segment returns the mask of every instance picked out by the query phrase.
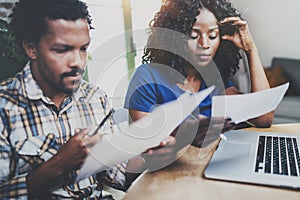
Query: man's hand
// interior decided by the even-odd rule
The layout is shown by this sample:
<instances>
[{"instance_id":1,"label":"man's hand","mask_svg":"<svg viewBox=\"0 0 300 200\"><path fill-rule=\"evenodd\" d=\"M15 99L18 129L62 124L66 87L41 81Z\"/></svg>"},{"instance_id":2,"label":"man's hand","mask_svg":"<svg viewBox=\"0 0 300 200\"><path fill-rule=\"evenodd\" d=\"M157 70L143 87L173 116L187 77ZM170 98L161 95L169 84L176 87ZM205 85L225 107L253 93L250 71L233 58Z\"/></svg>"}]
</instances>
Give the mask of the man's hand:
<instances>
[{"instance_id":1,"label":"man's hand","mask_svg":"<svg viewBox=\"0 0 300 200\"><path fill-rule=\"evenodd\" d=\"M59 166L65 171L67 171L76 170L80 168L84 162L84 161L88 154L88 148L89 148L96 144L96 143L100 138L98 134L95 135L90 137L88 134L90 130L91 129L83 129L69 139L60 149L56 155L60 163Z\"/></svg>"},{"instance_id":2,"label":"man's hand","mask_svg":"<svg viewBox=\"0 0 300 200\"><path fill-rule=\"evenodd\" d=\"M31 172L27 176L27 182L28 196L31 198L39 197L43 197L49 192L50 188L57 186L61 186L61 178L67 173L80 168L88 154L88 149L96 144L101 138L98 134L90 137L88 134L90 130L88 129L83 129L69 139L60 149L53 157ZM68 184L68 180L63 180L66 181L62 184Z\"/></svg>"}]
</instances>

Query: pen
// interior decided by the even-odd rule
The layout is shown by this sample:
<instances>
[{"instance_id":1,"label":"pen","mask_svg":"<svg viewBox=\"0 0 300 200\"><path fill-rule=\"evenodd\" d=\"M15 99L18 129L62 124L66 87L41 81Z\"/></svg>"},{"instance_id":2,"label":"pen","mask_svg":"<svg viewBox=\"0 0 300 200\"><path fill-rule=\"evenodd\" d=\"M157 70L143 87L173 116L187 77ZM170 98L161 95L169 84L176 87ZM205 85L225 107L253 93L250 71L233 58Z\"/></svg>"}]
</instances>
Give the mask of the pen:
<instances>
[{"instance_id":1,"label":"pen","mask_svg":"<svg viewBox=\"0 0 300 200\"><path fill-rule=\"evenodd\" d=\"M105 123L114 112L115 110L112 108L108 113L103 119L97 127L96 129L91 136L95 135L98 131Z\"/></svg>"}]
</instances>

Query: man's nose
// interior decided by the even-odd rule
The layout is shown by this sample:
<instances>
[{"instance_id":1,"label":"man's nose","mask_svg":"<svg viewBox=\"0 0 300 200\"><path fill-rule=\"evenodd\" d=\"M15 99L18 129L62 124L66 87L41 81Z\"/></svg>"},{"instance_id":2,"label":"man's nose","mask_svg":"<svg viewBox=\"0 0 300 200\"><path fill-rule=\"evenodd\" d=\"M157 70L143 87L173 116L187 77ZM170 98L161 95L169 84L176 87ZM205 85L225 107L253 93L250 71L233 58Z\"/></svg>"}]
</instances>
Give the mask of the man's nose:
<instances>
[{"instance_id":1,"label":"man's nose","mask_svg":"<svg viewBox=\"0 0 300 200\"><path fill-rule=\"evenodd\" d=\"M75 67L82 68L83 65L86 59L86 55L81 53L80 51L74 51L72 54L71 62L70 65L71 67Z\"/></svg>"}]
</instances>

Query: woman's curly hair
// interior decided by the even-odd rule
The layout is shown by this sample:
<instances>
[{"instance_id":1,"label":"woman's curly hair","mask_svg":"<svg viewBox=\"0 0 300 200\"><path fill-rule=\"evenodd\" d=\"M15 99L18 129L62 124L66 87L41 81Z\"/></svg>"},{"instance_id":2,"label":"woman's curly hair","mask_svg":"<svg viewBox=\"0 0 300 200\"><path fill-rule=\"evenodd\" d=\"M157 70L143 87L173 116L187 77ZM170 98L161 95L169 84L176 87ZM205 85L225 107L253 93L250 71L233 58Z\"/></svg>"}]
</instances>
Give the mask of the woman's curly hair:
<instances>
[{"instance_id":1,"label":"woman's curly hair","mask_svg":"<svg viewBox=\"0 0 300 200\"><path fill-rule=\"evenodd\" d=\"M166 0L149 24L149 35L142 59L142 63L158 63L170 66L176 70L186 78L187 68L193 65L181 56L180 56L175 52L173 50L183 52L186 44L186 39L180 38L171 34L167 31L160 31L156 28L162 28L166 30L170 30L182 33L181 35L190 36L192 28L200 11L205 8L211 11L215 16L218 21L230 16L235 16L242 17L230 3L225 0ZM241 57L239 50L231 41L221 40L220 45L215 55L214 60L219 70L224 82L227 82L228 78L237 72L239 61ZM220 37L226 34L233 34L235 31L235 27L229 26L220 26ZM162 48L155 48L162 46L162 42L169 47L166 48L173 51L171 52Z\"/></svg>"}]
</instances>

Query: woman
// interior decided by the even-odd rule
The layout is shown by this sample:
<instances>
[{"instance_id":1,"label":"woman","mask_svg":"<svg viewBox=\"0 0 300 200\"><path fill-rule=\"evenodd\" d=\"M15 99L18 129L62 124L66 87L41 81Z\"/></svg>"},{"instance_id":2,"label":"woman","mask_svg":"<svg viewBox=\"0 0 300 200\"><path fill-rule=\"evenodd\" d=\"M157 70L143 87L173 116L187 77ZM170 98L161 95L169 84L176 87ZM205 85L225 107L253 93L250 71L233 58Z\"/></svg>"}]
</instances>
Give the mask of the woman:
<instances>
[{"instance_id":1,"label":"woman","mask_svg":"<svg viewBox=\"0 0 300 200\"><path fill-rule=\"evenodd\" d=\"M129 84L125 102L125 107L129 109L131 120L135 121L147 115L155 106L175 99L186 91L193 93L200 91L211 85L217 85L214 95L223 94L230 95L242 93L231 83L230 78L238 69L238 65L241 58L239 51L244 50L248 57L251 79L251 92L261 91L270 88L261 63L256 46L249 31L247 24L230 4L224 0L166 0L150 23L150 29L148 41L144 51L143 64L137 68ZM147 168L151 170L155 170L166 166L177 158L176 152L188 143L199 147L216 139L216 132L231 128L229 120L211 118L211 97L207 97L193 115L199 115L198 120L191 121L187 120L156 148L150 149L141 156L131 160L127 169ZM273 111L248 121L258 127L269 127L273 120ZM214 128L209 127L212 123Z\"/></svg>"},{"instance_id":2,"label":"woman","mask_svg":"<svg viewBox=\"0 0 300 200\"><path fill-rule=\"evenodd\" d=\"M240 49L246 52L249 64L251 80L251 92L256 92L270 88L269 84L263 70L256 46L251 35L246 21L242 20L240 15L230 3L224 0L166 0L159 11L150 23L150 33L147 45L144 50L143 63L136 71L131 80L125 102L125 107L129 109L130 115L133 121L137 120L146 115L158 104L162 104L175 99L184 92L188 91L193 93L204 89L213 84L218 86L214 94L223 94L230 95L242 93L230 82L230 77L238 71L238 65L241 58ZM272 124L273 118L273 111L259 117L249 120L249 123L253 124L258 127L268 127ZM211 117L211 97L207 97L199 106L199 110L197 115Z\"/></svg>"}]
</instances>

